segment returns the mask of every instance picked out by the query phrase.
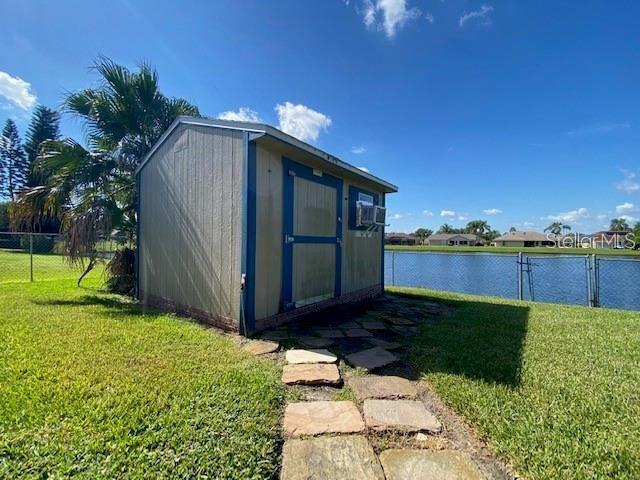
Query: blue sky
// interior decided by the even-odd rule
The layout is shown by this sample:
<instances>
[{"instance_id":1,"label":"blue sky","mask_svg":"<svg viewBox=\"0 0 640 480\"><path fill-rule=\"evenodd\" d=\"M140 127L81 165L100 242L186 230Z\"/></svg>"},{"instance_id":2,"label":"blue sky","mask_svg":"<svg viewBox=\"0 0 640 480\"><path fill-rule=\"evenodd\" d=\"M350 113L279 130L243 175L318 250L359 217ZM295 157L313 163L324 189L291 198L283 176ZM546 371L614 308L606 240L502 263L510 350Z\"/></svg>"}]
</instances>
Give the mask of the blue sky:
<instances>
[{"instance_id":1,"label":"blue sky","mask_svg":"<svg viewBox=\"0 0 640 480\"><path fill-rule=\"evenodd\" d=\"M186 2L81 1L53 2L0 2L0 15L4 19L0 60L0 121L14 117L23 133L35 102L57 107L66 92L93 85L96 79L87 68L100 53L130 67L147 60L159 70L163 90L170 95L186 97L210 117L257 118L285 129L319 147L400 186L400 192L388 197L390 230L411 231L421 226L435 229L445 221L459 227L471 219L486 218L494 228L542 229L556 219L571 224L574 230L588 232L603 228L611 217L624 215L633 223L640 217L640 48L639 2L548 2L436 0L369 0ZM83 135L76 120L65 118L62 133L79 138Z\"/></svg>"}]
</instances>

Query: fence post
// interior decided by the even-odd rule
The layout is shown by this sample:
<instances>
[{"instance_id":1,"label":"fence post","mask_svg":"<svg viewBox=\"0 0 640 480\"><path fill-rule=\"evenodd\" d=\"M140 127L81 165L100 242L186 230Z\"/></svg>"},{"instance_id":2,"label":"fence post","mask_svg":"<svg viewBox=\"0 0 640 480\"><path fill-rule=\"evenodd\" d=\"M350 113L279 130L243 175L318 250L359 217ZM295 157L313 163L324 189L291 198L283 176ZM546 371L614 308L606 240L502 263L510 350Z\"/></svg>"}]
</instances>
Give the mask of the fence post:
<instances>
[{"instance_id":1,"label":"fence post","mask_svg":"<svg viewBox=\"0 0 640 480\"><path fill-rule=\"evenodd\" d=\"M30 263L30 282L34 282L33 273L33 235L28 233L29 237L29 243Z\"/></svg>"},{"instance_id":2,"label":"fence post","mask_svg":"<svg viewBox=\"0 0 640 480\"><path fill-rule=\"evenodd\" d=\"M586 259L586 266L587 270L586 274L587 280L587 295L588 307L594 307L593 295L592 274L592 256L587 254Z\"/></svg>"},{"instance_id":3,"label":"fence post","mask_svg":"<svg viewBox=\"0 0 640 480\"><path fill-rule=\"evenodd\" d=\"M600 295L599 290L599 263L596 254L592 254L592 279L593 283L592 292L593 299L592 301L594 307L599 307L600 305L599 299Z\"/></svg>"},{"instance_id":4,"label":"fence post","mask_svg":"<svg viewBox=\"0 0 640 480\"><path fill-rule=\"evenodd\" d=\"M523 256L522 252L519 252L517 258L517 284L518 300L523 300Z\"/></svg>"}]
</instances>

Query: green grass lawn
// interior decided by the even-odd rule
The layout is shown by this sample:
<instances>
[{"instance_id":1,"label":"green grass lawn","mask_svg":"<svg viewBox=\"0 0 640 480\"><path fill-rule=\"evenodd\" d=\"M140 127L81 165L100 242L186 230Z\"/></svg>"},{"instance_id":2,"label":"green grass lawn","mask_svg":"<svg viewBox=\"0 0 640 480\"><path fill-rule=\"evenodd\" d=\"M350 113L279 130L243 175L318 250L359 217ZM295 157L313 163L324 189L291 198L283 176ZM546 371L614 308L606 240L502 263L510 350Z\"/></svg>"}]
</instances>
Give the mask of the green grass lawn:
<instances>
[{"instance_id":1,"label":"green grass lawn","mask_svg":"<svg viewBox=\"0 0 640 480\"><path fill-rule=\"evenodd\" d=\"M485 246L481 247L465 246L432 246L422 245L411 246L385 245L385 250L408 251L434 251L457 252L480 252L503 253L516 253L520 252L532 254L570 254L585 255L589 254L608 255L619 256L617 255L640 256L640 250L618 249L601 249L579 248L558 248L536 247L497 247Z\"/></svg>"},{"instance_id":2,"label":"green grass lawn","mask_svg":"<svg viewBox=\"0 0 640 480\"><path fill-rule=\"evenodd\" d=\"M513 465L527 479L603 478L640 479L640 313L634 312L509 301L495 298L469 296L414 289L392 288L388 291L412 295L421 300L443 301L457 306L455 311L441 320L424 325L410 355L411 361L445 401L468 419L500 457Z\"/></svg>"},{"instance_id":3,"label":"green grass lawn","mask_svg":"<svg viewBox=\"0 0 640 480\"><path fill-rule=\"evenodd\" d=\"M267 361L262 361L241 352L234 341L211 330L172 316L145 312L122 297L99 292L100 277L98 271L89 278L85 288L76 288L74 279L0 285L0 478L64 478L74 476L86 478L227 478L231 479L270 478L277 472L279 460L279 419L283 396L278 367Z\"/></svg>"}]
</instances>

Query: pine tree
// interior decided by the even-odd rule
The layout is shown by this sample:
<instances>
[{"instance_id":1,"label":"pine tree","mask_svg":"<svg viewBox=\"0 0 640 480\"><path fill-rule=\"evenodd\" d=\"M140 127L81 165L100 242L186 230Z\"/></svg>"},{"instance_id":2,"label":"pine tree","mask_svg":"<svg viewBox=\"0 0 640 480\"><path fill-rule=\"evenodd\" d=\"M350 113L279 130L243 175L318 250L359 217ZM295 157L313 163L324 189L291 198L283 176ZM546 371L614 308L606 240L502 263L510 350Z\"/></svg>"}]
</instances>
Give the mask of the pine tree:
<instances>
[{"instance_id":1,"label":"pine tree","mask_svg":"<svg viewBox=\"0 0 640 480\"><path fill-rule=\"evenodd\" d=\"M43 176L43 172L39 172L34 168L40 151L41 143L46 140L58 140L60 136L59 129L60 116L57 112L44 106L40 105L35 108L32 117L31 122L28 128L25 140L24 149L27 155L28 165L28 169L26 182L28 187L32 187L44 184L46 180Z\"/></svg>"},{"instance_id":2,"label":"pine tree","mask_svg":"<svg viewBox=\"0 0 640 480\"><path fill-rule=\"evenodd\" d=\"M8 119L2 132L2 140L0 143L0 168L4 173L4 185L2 185L2 193L8 196L11 200L15 200L16 196L25 186L28 165L25 153L22 147L17 128L13 120Z\"/></svg>"}]
</instances>

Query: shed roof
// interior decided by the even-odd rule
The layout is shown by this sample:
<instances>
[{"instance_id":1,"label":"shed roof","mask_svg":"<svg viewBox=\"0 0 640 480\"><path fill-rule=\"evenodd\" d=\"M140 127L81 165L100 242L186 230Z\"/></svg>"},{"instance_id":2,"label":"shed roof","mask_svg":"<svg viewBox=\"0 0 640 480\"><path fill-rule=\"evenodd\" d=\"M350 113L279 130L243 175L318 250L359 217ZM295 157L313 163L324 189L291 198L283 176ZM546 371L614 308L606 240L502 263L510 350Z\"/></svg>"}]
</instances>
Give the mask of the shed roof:
<instances>
[{"instance_id":1,"label":"shed roof","mask_svg":"<svg viewBox=\"0 0 640 480\"><path fill-rule=\"evenodd\" d=\"M160 138L143 159L136 170L136 175L141 170L153 155L178 125L183 124L203 126L217 128L246 131L252 134L251 140L264 136L268 136L281 142L294 147L312 155L323 163L330 165L350 174L381 186L386 193L391 193L399 191L397 186L358 168L340 159L294 137L274 127L263 123L245 122L203 118L179 116Z\"/></svg>"}]
</instances>

